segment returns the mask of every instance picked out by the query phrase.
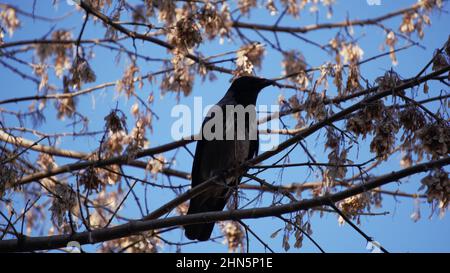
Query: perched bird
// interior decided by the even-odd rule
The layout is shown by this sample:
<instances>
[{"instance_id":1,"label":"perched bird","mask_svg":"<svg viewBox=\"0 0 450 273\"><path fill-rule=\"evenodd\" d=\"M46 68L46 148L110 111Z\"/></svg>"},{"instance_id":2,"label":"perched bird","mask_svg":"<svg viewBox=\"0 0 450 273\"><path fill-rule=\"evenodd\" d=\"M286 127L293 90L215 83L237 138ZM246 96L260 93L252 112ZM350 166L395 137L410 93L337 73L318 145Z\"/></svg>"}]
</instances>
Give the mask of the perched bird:
<instances>
[{"instance_id":1,"label":"perched bird","mask_svg":"<svg viewBox=\"0 0 450 273\"><path fill-rule=\"evenodd\" d=\"M225 172L256 156L258 152L258 141L256 127L256 111L255 106L259 92L264 88L275 83L274 81L262 78L247 76L243 76L233 81L225 96L212 108L222 109L223 115L222 131L224 137L221 139L205 137L205 127L214 115L205 118L202 127L203 138L198 141L196 148L192 169L192 188L206 181L211 177ZM232 192L232 188L239 184L241 176L237 175L236 176L227 178L226 181L218 181L210 188L191 199L187 214L191 214L214 211L221 211L225 206ZM210 238L215 223L203 223L199 224L184 225L186 237L192 240L206 241ZM230 106L247 107L254 111L255 115L245 115L245 120L239 119L234 115L227 117L226 112ZM236 129L245 122L245 132L244 136ZM251 138L250 130L253 129L257 138ZM233 130L231 140L226 134ZM216 130L221 128L214 128L212 131Z\"/></svg>"}]
</instances>

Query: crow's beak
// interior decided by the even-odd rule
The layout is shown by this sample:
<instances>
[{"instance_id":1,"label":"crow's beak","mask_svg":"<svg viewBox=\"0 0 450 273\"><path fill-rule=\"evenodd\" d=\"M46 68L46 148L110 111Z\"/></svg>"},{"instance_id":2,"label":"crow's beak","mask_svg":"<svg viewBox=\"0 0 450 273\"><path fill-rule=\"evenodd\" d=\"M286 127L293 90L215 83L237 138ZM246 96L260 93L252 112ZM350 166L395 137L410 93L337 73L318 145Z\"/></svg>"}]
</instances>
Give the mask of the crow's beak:
<instances>
[{"instance_id":1,"label":"crow's beak","mask_svg":"<svg viewBox=\"0 0 450 273\"><path fill-rule=\"evenodd\" d=\"M267 79L263 79L261 83L262 88L275 84L275 81L273 80Z\"/></svg>"}]
</instances>

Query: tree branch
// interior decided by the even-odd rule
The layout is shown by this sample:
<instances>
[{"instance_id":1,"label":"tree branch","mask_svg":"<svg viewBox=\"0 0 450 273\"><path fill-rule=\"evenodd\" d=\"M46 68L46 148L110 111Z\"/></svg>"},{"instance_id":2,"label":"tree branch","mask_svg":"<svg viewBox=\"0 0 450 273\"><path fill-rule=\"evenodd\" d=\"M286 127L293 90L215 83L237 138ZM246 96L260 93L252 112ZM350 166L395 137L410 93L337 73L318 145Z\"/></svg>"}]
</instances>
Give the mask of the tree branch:
<instances>
[{"instance_id":1,"label":"tree branch","mask_svg":"<svg viewBox=\"0 0 450 273\"><path fill-rule=\"evenodd\" d=\"M445 166L450 164L450 157L440 159L420 164L395 172L377 177L346 190L331 195L314 198L277 206L249 209L226 211L203 213L172 217L160 219L135 221L109 228L104 228L88 232L84 232L64 235L31 237L24 237L19 240L14 239L0 241L0 252L17 252L54 249L58 248L65 247L69 241L76 241L82 244L92 244L124 237L139 233L140 232L174 226L179 226L189 224L228 220L234 220L266 217L271 216L276 216L300 210L307 210L319 206L327 205L331 202L337 202L358 194L411 175L427 171L432 168ZM202 187L205 183L194 188Z\"/></svg>"},{"instance_id":2,"label":"tree branch","mask_svg":"<svg viewBox=\"0 0 450 273\"><path fill-rule=\"evenodd\" d=\"M274 25L267 25L248 23L234 21L232 25L235 28L243 28L248 29L268 31L275 32L298 33L304 33L317 30L339 28L352 26L356 26L375 25L382 21L416 10L422 7L420 3L416 3L410 7L402 9L377 17L368 19L358 20L349 21L349 20L344 21L335 23L331 23L315 24L302 27L289 27Z\"/></svg>"}]
</instances>

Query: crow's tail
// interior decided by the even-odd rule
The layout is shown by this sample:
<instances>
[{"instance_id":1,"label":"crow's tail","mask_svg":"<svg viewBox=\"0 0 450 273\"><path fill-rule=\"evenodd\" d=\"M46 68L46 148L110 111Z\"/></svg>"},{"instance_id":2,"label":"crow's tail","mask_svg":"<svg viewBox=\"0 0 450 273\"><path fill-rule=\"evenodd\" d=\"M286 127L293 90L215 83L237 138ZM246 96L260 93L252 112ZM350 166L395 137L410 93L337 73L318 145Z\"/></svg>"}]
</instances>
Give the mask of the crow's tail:
<instances>
[{"instance_id":1,"label":"crow's tail","mask_svg":"<svg viewBox=\"0 0 450 273\"><path fill-rule=\"evenodd\" d=\"M206 223L202 224L196 224L188 225L184 226L185 230L185 234L188 239L193 240L205 241L209 240L213 230L215 223Z\"/></svg>"},{"instance_id":2,"label":"crow's tail","mask_svg":"<svg viewBox=\"0 0 450 273\"><path fill-rule=\"evenodd\" d=\"M191 200L187 214L187 215L205 212L218 211L222 211L226 203L226 191L222 197L212 197L207 191L195 197ZM215 223L214 222L210 223L203 223L186 225L184 226L185 232L186 237L191 240L195 240L204 241L209 240L213 230Z\"/></svg>"}]
</instances>

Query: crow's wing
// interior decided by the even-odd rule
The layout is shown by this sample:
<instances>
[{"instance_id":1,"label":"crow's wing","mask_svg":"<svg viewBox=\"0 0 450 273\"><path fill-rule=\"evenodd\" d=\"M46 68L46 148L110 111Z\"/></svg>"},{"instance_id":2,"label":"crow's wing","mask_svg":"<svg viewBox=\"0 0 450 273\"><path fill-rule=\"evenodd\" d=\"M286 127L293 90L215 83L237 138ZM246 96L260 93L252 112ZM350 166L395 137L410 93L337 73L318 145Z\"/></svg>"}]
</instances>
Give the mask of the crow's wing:
<instances>
[{"instance_id":1,"label":"crow's wing","mask_svg":"<svg viewBox=\"0 0 450 273\"><path fill-rule=\"evenodd\" d=\"M255 156L258 151L258 140L202 140L197 142L192 171L191 175L192 179L192 187L199 185L222 171L226 170ZM231 177L224 181L217 181L216 185L191 199L187 214L191 214L212 211L222 211L226 204L231 190L230 186L236 185L240 182L240 177ZM209 239L215 223L202 223L202 224L185 225L186 236L193 241L195 239L203 241ZM204 125L210 118L206 118L203 124ZM224 107L224 104L220 106Z\"/></svg>"}]
</instances>

